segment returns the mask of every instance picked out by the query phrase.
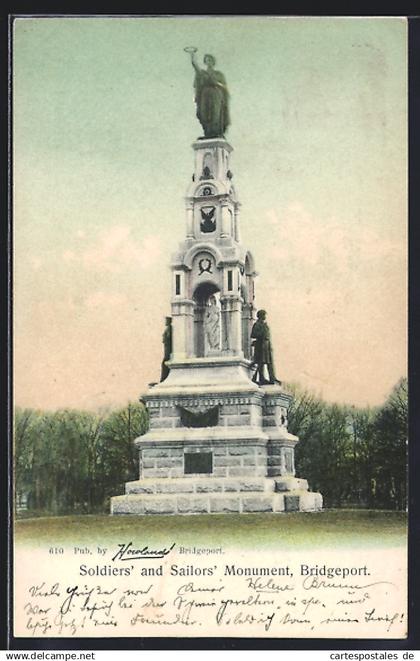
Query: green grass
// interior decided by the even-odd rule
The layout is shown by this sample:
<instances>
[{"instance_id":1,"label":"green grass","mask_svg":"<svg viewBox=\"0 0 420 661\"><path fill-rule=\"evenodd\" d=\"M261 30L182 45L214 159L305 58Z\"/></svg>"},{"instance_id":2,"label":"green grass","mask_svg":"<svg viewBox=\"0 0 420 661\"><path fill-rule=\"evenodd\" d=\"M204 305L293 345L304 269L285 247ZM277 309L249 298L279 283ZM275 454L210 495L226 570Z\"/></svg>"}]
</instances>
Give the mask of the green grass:
<instances>
[{"instance_id":1,"label":"green grass","mask_svg":"<svg viewBox=\"0 0 420 661\"><path fill-rule=\"evenodd\" d=\"M240 515L146 516L114 516L100 515L68 516L22 519L15 522L15 540L17 544L34 545L56 544L77 545L92 543L112 543L133 541L133 544L166 544L174 542L181 545L216 546L232 546L244 548L267 547L303 548L324 547L349 547L402 546L406 540L406 514L401 512L366 510L328 510L317 513L252 514Z\"/></svg>"}]
</instances>

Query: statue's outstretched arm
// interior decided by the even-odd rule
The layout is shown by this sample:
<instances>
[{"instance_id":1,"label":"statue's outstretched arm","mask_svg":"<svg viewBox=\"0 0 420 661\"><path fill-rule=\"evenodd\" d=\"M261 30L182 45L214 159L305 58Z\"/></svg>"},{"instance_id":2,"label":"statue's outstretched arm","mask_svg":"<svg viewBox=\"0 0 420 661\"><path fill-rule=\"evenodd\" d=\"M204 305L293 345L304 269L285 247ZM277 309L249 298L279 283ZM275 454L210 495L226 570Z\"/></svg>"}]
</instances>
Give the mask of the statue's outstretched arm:
<instances>
[{"instance_id":1,"label":"statue's outstretched arm","mask_svg":"<svg viewBox=\"0 0 420 661\"><path fill-rule=\"evenodd\" d=\"M192 52L191 55L191 62L193 67L198 74L201 70L198 64L196 59L195 52Z\"/></svg>"}]
</instances>

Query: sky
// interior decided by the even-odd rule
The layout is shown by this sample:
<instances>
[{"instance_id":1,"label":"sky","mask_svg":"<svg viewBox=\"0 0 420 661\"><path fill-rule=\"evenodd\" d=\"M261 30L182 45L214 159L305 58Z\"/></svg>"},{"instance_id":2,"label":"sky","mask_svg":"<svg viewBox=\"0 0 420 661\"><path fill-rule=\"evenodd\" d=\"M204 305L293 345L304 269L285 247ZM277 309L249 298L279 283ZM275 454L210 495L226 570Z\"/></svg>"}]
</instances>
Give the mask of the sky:
<instances>
[{"instance_id":1,"label":"sky","mask_svg":"<svg viewBox=\"0 0 420 661\"><path fill-rule=\"evenodd\" d=\"M202 17L79 17L18 18L14 23L13 48L14 271L14 384L16 405L47 409L68 407L91 409L119 406L137 399L160 375L164 316L170 313L170 257L185 236L185 196L193 169L192 143L201 134L193 99L193 72L185 46L197 46L199 58L212 52L229 85L231 124L225 137L235 149L230 160L240 204L241 239L257 261L256 304L267 310L279 379L297 383L329 401L365 406L381 404L400 377L406 375L407 199L407 150L406 21L399 18Z\"/></svg>"}]
</instances>

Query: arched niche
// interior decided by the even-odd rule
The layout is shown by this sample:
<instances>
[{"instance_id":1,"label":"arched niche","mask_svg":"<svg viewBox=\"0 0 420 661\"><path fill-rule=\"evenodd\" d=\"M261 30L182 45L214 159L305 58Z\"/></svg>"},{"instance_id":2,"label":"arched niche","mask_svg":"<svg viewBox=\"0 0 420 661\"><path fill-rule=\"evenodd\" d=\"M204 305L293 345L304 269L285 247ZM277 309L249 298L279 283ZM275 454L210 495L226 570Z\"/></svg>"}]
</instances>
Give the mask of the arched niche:
<instances>
[{"instance_id":1,"label":"arched niche","mask_svg":"<svg viewBox=\"0 0 420 661\"><path fill-rule=\"evenodd\" d=\"M201 357L220 354L221 346L221 323L220 300L220 290L212 281L206 281L199 284L195 289L193 294L194 308L194 353L196 357Z\"/></svg>"},{"instance_id":2,"label":"arched niche","mask_svg":"<svg viewBox=\"0 0 420 661\"><path fill-rule=\"evenodd\" d=\"M218 190L214 184L205 183L205 184L201 183L197 188L195 192L195 196L198 197L205 197L214 196L218 194Z\"/></svg>"},{"instance_id":3,"label":"arched niche","mask_svg":"<svg viewBox=\"0 0 420 661\"><path fill-rule=\"evenodd\" d=\"M244 303L246 304L250 302L249 299L249 292L244 281L241 282L240 291L243 302Z\"/></svg>"},{"instance_id":4,"label":"arched niche","mask_svg":"<svg viewBox=\"0 0 420 661\"><path fill-rule=\"evenodd\" d=\"M183 262L187 269L192 270L193 266L193 262L196 256L201 252L209 254L202 256L207 256L213 259L215 267L218 268L222 259L222 254L219 249L216 245L210 245L204 241L194 245L189 248L184 257Z\"/></svg>"},{"instance_id":5,"label":"arched niche","mask_svg":"<svg viewBox=\"0 0 420 661\"><path fill-rule=\"evenodd\" d=\"M214 161L213 156L211 152L206 152L203 157L202 174L200 179L210 179L214 178Z\"/></svg>"},{"instance_id":6,"label":"arched niche","mask_svg":"<svg viewBox=\"0 0 420 661\"><path fill-rule=\"evenodd\" d=\"M253 279L256 275L255 271L255 267L254 260L252 254L248 251L246 254L244 267L245 271L245 274L246 278L250 278Z\"/></svg>"}]
</instances>

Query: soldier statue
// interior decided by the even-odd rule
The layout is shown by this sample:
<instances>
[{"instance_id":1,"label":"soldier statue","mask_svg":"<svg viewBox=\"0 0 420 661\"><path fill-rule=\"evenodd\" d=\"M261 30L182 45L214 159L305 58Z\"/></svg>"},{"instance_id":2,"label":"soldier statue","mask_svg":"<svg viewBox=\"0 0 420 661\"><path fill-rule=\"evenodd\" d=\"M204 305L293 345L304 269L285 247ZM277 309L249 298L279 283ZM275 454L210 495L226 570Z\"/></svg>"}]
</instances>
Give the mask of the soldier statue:
<instances>
[{"instance_id":1,"label":"soldier statue","mask_svg":"<svg viewBox=\"0 0 420 661\"><path fill-rule=\"evenodd\" d=\"M165 380L169 374L169 369L167 365L166 366L166 361L170 360L172 352L172 317L166 317L165 320L166 324L164 332L162 337L162 341L164 346L164 355L161 367L161 382Z\"/></svg>"},{"instance_id":2,"label":"soldier statue","mask_svg":"<svg viewBox=\"0 0 420 661\"><path fill-rule=\"evenodd\" d=\"M252 327L251 336L252 340L251 344L254 350L252 364L257 366L254 376L252 380L260 385L269 384L282 384L276 377L275 374L269 327L266 321L266 310L259 310L257 313L257 320ZM269 380L266 380L264 373L264 365L267 365Z\"/></svg>"}]
</instances>

